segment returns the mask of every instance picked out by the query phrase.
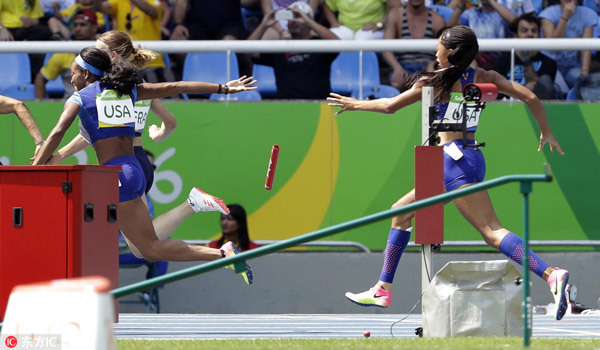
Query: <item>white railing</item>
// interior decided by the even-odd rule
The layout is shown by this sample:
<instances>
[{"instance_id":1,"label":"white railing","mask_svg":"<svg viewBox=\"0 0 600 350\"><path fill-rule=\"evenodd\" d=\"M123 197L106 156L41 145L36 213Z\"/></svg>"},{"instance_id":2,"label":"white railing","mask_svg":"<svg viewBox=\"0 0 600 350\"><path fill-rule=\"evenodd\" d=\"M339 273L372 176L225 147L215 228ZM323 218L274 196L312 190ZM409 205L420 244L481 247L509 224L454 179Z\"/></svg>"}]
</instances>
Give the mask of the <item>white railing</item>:
<instances>
[{"instance_id":1,"label":"white railing","mask_svg":"<svg viewBox=\"0 0 600 350\"><path fill-rule=\"evenodd\" d=\"M359 59L359 99L363 99L362 82L362 51L369 51L379 52L386 51L400 52L411 51L435 51L437 43L436 39L420 39L416 40L288 40L251 40L181 41L138 41L134 44L159 52L176 53L205 52L226 52L228 68L230 53L251 53L255 52L266 53L288 52L292 51L301 52L360 52ZM515 50L537 51L542 50L548 51L565 50L600 50L600 39L542 39L479 39L480 51L511 51L511 77L514 76L514 58ZM8 42L0 42L0 53L18 52L25 53L40 53L77 52L86 47L95 45L94 41L12 41Z\"/></svg>"},{"instance_id":2,"label":"white railing","mask_svg":"<svg viewBox=\"0 0 600 350\"><path fill-rule=\"evenodd\" d=\"M324 52L361 51L392 51L396 52L411 51L435 51L437 40L431 39L422 39L418 40L358 40L354 41L336 40L281 40L269 41L265 40L251 41L246 40L194 41L139 41L134 44L159 52L178 53L201 52L261 52L265 53L297 51ZM592 39L479 39L480 51L542 50L552 51L559 50L600 50L600 38ZM64 42L52 41L11 41L9 42L0 42L0 52L50 53L63 52L78 52L85 47L94 46L96 42L90 41L68 41Z\"/></svg>"}]
</instances>

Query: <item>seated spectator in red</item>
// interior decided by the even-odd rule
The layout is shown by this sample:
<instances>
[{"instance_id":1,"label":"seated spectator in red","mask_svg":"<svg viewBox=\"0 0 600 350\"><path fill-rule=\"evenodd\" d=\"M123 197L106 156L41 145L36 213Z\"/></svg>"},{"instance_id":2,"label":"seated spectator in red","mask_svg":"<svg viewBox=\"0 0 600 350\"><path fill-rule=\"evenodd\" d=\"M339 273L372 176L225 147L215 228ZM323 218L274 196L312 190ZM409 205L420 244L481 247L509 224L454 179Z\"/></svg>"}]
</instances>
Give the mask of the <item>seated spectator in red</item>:
<instances>
[{"instance_id":1,"label":"seated spectator in red","mask_svg":"<svg viewBox=\"0 0 600 350\"><path fill-rule=\"evenodd\" d=\"M299 52L282 53L262 54L257 53L252 56L255 63L271 66L274 68L277 90L275 98L280 99L326 99L331 90L330 79L331 64L339 53ZM321 39L338 40L340 39L327 28L314 20L312 10L306 2L297 1L287 8L293 12L293 17L288 23L288 27L292 40L317 40ZM261 40L266 30L277 23L275 16L276 11L272 11L263 17L261 23L253 33L249 36L248 40Z\"/></svg>"},{"instance_id":2,"label":"seated spectator in red","mask_svg":"<svg viewBox=\"0 0 600 350\"><path fill-rule=\"evenodd\" d=\"M35 91L35 97L41 99L46 98L46 82L56 79L60 75L62 79L65 90L65 97L70 97L75 90L73 84L71 84L71 73L70 68L72 63L76 56L76 53L55 53L50 58L44 67L43 66L34 79ZM74 19L72 32L69 36L74 40L96 40L96 35L98 30L96 13L89 9L80 9L73 17Z\"/></svg>"},{"instance_id":3,"label":"seated spectator in red","mask_svg":"<svg viewBox=\"0 0 600 350\"><path fill-rule=\"evenodd\" d=\"M66 8L61 10L59 2L53 2L53 16L48 19L48 26L53 34L53 39L58 40L66 40L70 39L71 31L74 25L74 17L80 10L93 8L93 0L77 0L76 3ZM96 12L97 24L99 29L102 31L106 28L106 23L104 15L100 12Z\"/></svg>"},{"instance_id":4,"label":"seated spectator in red","mask_svg":"<svg viewBox=\"0 0 600 350\"><path fill-rule=\"evenodd\" d=\"M259 247L259 245L251 241L249 237L247 221L247 215L245 210L240 204L231 204L227 206L231 213L228 215L221 214L220 224L222 231L222 235L220 239L209 243L209 247L214 248L219 248L226 242L230 241L234 243L238 251L245 251Z\"/></svg>"}]
</instances>

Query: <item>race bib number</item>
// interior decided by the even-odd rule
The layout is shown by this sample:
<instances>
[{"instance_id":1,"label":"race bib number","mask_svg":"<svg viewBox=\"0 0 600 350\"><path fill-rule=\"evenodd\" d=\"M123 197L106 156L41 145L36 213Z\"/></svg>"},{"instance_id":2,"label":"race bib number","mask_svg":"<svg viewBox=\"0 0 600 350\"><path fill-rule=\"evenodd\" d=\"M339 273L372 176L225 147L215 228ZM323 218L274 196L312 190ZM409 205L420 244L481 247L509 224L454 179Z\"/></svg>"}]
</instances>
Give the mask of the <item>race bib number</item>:
<instances>
[{"instance_id":1,"label":"race bib number","mask_svg":"<svg viewBox=\"0 0 600 350\"><path fill-rule=\"evenodd\" d=\"M135 127L135 110L130 96L126 95L118 96L116 91L112 90L106 90L96 96L96 102L98 117L98 122L99 128L108 127Z\"/></svg>"},{"instance_id":2,"label":"race bib number","mask_svg":"<svg viewBox=\"0 0 600 350\"><path fill-rule=\"evenodd\" d=\"M464 103L471 104L475 102L463 102L463 98L462 93L451 93L451 95L446 112L442 120L443 123L448 124L457 124L462 123L464 110L462 104ZM470 108L466 109L466 116L467 128L475 127L477 126L482 112L482 108Z\"/></svg>"},{"instance_id":3,"label":"race bib number","mask_svg":"<svg viewBox=\"0 0 600 350\"><path fill-rule=\"evenodd\" d=\"M146 122L148 114L149 113L152 100L141 100L136 102L134 106L135 114L135 132L143 132Z\"/></svg>"}]
</instances>

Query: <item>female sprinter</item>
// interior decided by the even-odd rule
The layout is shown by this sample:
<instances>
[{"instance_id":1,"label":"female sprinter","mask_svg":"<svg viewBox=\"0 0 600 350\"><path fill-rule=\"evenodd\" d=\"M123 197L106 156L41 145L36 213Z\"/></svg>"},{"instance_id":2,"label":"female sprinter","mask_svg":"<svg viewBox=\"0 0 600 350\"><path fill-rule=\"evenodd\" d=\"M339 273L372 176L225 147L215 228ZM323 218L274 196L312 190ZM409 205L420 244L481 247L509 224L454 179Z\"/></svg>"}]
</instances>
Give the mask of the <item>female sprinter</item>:
<instances>
[{"instance_id":1,"label":"female sprinter","mask_svg":"<svg viewBox=\"0 0 600 350\"><path fill-rule=\"evenodd\" d=\"M341 107L337 114L347 111L362 110L384 113L392 113L420 100L422 86L433 86L435 103L442 119L447 111L452 111L458 103L449 101L451 95L459 94L462 100L463 87L469 83L494 83L500 92L524 101L534 116L541 130L538 152L549 142L551 152L555 147L560 154L565 154L552 134L544 108L540 101L531 91L519 84L510 82L496 72L469 67L478 52L478 43L475 33L467 26L455 26L444 31L438 42L436 56L440 69L431 73L415 73L412 77L412 86L406 91L396 97L365 101L360 101L333 93L328 99L331 106ZM499 250L517 263L522 263L522 241L520 237L509 231L501 225L496 215L487 191L483 191L455 199L454 204L465 219L479 231L487 244ZM378 282L369 290L360 294L346 293L348 299L362 306L372 306L387 307L392 299L391 289L396 268L409 239L414 213L408 213L394 217L392 223L386 247L384 265ZM473 148L462 149L462 132L440 132L440 145L447 145L463 153L456 161L444 151L444 179L446 191L450 191L483 181L485 173L485 162L482 152ZM549 285L557 306L556 319L560 320L565 314L567 307L565 291L569 276L568 271L551 267L530 250L530 269L545 280ZM391 207L396 208L415 202L414 188ZM467 143L474 143L474 130L470 129L467 136Z\"/></svg>"}]
</instances>

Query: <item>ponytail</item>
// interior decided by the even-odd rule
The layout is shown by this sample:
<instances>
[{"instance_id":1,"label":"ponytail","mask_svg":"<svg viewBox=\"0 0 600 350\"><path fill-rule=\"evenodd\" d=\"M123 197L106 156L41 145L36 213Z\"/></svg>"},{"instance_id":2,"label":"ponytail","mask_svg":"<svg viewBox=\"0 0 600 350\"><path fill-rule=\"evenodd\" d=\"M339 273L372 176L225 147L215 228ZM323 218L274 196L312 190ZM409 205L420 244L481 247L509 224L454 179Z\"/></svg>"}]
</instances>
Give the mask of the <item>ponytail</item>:
<instances>
[{"instance_id":1,"label":"ponytail","mask_svg":"<svg viewBox=\"0 0 600 350\"><path fill-rule=\"evenodd\" d=\"M134 67L121 61L117 61L112 64L109 71L100 79L101 84L106 85L115 90L119 97L126 94L129 95L137 84L139 79L138 74L138 70Z\"/></svg>"},{"instance_id":2,"label":"ponytail","mask_svg":"<svg viewBox=\"0 0 600 350\"><path fill-rule=\"evenodd\" d=\"M139 69L143 69L149 62L155 59L158 55L158 53L147 49L139 48L134 48L130 62L134 66Z\"/></svg>"},{"instance_id":3,"label":"ponytail","mask_svg":"<svg viewBox=\"0 0 600 350\"><path fill-rule=\"evenodd\" d=\"M434 101L439 102L445 101L449 98L452 87L470 65L477 55L479 48L475 33L468 26L460 25L445 30L442 34L440 40L444 47L452 50L448 55L448 62L453 65L445 69L427 73L419 72L412 74L409 78L409 83L411 86L418 81L422 81L425 86L434 86Z\"/></svg>"}]
</instances>

